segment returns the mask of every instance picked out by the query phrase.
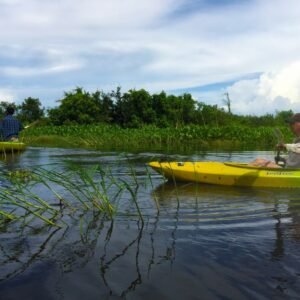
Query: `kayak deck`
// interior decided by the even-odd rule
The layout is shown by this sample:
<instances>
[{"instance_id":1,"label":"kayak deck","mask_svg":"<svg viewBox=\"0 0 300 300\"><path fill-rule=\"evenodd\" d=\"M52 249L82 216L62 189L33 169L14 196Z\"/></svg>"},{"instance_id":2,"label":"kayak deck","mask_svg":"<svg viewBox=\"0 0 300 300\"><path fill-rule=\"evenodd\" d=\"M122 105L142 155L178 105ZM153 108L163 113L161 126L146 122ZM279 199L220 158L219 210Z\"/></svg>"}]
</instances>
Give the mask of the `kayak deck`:
<instances>
[{"instance_id":1,"label":"kayak deck","mask_svg":"<svg viewBox=\"0 0 300 300\"><path fill-rule=\"evenodd\" d=\"M149 166L170 180L196 182L221 185L236 186L263 187L297 188L300 188L300 169L269 168L250 166L244 163L220 162L150 162Z\"/></svg>"}]
</instances>

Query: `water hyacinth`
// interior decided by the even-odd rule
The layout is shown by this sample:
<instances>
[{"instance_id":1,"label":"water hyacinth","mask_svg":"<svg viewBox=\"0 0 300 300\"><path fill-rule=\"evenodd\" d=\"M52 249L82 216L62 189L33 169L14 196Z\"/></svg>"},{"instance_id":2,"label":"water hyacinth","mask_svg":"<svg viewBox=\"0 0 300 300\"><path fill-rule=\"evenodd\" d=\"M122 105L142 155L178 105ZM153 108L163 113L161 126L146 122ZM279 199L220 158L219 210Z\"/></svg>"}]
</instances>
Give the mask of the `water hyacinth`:
<instances>
[{"instance_id":1,"label":"water hyacinth","mask_svg":"<svg viewBox=\"0 0 300 300\"><path fill-rule=\"evenodd\" d=\"M97 124L93 125L46 126L34 127L24 131L22 138L25 142L31 145L66 146L100 149L119 147L125 148L142 147L164 147L172 145L177 146L197 145L202 147L215 146L226 148L235 146L238 147L257 148L258 146L270 149L277 143L273 127L259 127L255 128L244 126L235 126L213 127L193 125L189 125L178 127L173 127L161 128L151 125L146 126L139 128L122 128L115 125ZM291 140L292 136L287 127L280 128L286 140Z\"/></svg>"}]
</instances>

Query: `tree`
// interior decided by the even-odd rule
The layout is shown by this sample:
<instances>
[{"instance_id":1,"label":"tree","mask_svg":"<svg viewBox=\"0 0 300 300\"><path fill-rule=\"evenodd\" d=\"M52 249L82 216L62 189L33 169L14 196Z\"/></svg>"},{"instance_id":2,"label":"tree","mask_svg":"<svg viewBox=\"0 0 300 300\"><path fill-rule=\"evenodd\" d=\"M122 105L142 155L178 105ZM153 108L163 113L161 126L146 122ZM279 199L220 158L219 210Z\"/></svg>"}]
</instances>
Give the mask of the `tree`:
<instances>
[{"instance_id":1,"label":"tree","mask_svg":"<svg viewBox=\"0 0 300 300\"><path fill-rule=\"evenodd\" d=\"M229 93L227 92L223 94L225 95L223 96L227 96L225 97L227 98L223 99L224 104L226 105L228 109L228 113L231 114L231 99L229 97Z\"/></svg>"},{"instance_id":2,"label":"tree","mask_svg":"<svg viewBox=\"0 0 300 300\"><path fill-rule=\"evenodd\" d=\"M58 101L60 103L59 107L54 108L48 110L49 119L54 125L58 125L74 123L81 124L89 124L101 122L109 122L112 118L114 108L112 99L109 94L106 94L101 91L97 91L91 94L79 87L70 92L65 92L64 98Z\"/></svg>"},{"instance_id":3,"label":"tree","mask_svg":"<svg viewBox=\"0 0 300 300\"><path fill-rule=\"evenodd\" d=\"M143 89L139 90L130 90L126 93L124 93L122 97L118 99L116 104L115 111L115 121L121 125L125 127L138 127L144 124L150 124L155 122L156 116L155 112L152 107L152 97L148 92Z\"/></svg>"},{"instance_id":4,"label":"tree","mask_svg":"<svg viewBox=\"0 0 300 300\"><path fill-rule=\"evenodd\" d=\"M98 114L100 115L96 116L95 121L100 122L110 123L111 122L113 118L114 108L114 104L110 94L108 92L107 94L102 91L97 90L95 93L91 94L92 101L98 106L99 110Z\"/></svg>"},{"instance_id":5,"label":"tree","mask_svg":"<svg viewBox=\"0 0 300 300\"><path fill-rule=\"evenodd\" d=\"M31 123L44 117L44 108L41 107L41 103L39 99L38 98L34 98L28 97L23 101L21 105L18 106L18 118L24 123Z\"/></svg>"},{"instance_id":6,"label":"tree","mask_svg":"<svg viewBox=\"0 0 300 300\"><path fill-rule=\"evenodd\" d=\"M221 125L226 125L228 113L227 113L216 105L209 105L202 102L201 102L199 103L198 104L197 113L198 117L197 117L199 124L208 125L218 126Z\"/></svg>"},{"instance_id":7,"label":"tree","mask_svg":"<svg viewBox=\"0 0 300 300\"><path fill-rule=\"evenodd\" d=\"M48 113L50 119L53 124L58 125L74 123L83 124L87 124L95 122L95 117L99 114L100 110L99 103L94 103L98 100L92 98L90 94L79 87L70 92L64 92L64 98L57 101L61 104L57 107L49 110Z\"/></svg>"},{"instance_id":8,"label":"tree","mask_svg":"<svg viewBox=\"0 0 300 300\"><path fill-rule=\"evenodd\" d=\"M193 99L191 94L185 93L185 94L181 96L182 114L183 114L182 118L184 123L187 124L192 123L195 119L196 105L196 101Z\"/></svg>"},{"instance_id":9,"label":"tree","mask_svg":"<svg viewBox=\"0 0 300 300\"><path fill-rule=\"evenodd\" d=\"M156 116L155 124L159 126L160 127L167 127L171 124L170 120L168 116L169 108L168 102L167 95L163 90L160 94L153 94L152 97L152 106Z\"/></svg>"},{"instance_id":10,"label":"tree","mask_svg":"<svg viewBox=\"0 0 300 300\"><path fill-rule=\"evenodd\" d=\"M285 124L287 119L291 118L293 114L293 111L292 110L288 110L286 111L279 111L281 112L276 111L276 117L275 115L276 120L279 125L284 124Z\"/></svg>"},{"instance_id":11,"label":"tree","mask_svg":"<svg viewBox=\"0 0 300 300\"><path fill-rule=\"evenodd\" d=\"M152 97L153 109L156 114L156 123L160 126L166 126L173 125L177 126L190 123L195 121L196 115L195 116L196 110L196 102L189 93L184 94L180 96L170 95L166 95L165 91L158 94L154 94Z\"/></svg>"}]
</instances>

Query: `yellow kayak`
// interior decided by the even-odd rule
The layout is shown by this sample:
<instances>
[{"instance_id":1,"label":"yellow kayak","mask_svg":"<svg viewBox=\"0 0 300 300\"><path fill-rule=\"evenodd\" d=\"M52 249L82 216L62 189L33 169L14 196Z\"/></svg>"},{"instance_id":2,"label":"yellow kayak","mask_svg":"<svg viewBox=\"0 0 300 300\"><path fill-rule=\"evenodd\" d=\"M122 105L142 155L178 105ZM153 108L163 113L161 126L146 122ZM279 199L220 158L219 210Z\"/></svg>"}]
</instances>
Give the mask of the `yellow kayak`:
<instances>
[{"instance_id":1,"label":"yellow kayak","mask_svg":"<svg viewBox=\"0 0 300 300\"><path fill-rule=\"evenodd\" d=\"M166 177L167 179L179 181L199 182L204 183L221 185L234 186L265 187L290 188L300 188L300 169L288 169L280 168L276 169L272 168L256 167L243 163L219 162L150 162L149 166Z\"/></svg>"},{"instance_id":2,"label":"yellow kayak","mask_svg":"<svg viewBox=\"0 0 300 300\"><path fill-rule=\"evenodd\" d=\"M20 151L24 150L26 148L26 144L21 142L0 142L0 152L7 152L7 153L11 152Z\"/></svg>"}]
</instances>

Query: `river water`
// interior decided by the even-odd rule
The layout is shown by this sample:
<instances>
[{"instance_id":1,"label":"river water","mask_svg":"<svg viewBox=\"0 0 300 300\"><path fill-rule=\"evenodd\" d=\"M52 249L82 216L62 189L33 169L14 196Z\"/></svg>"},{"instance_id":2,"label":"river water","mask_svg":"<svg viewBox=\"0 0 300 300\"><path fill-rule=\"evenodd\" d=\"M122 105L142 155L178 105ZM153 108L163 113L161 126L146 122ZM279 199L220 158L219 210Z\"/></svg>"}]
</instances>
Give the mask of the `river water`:
<instances>
[{"instance_id":1,"label":"river water","mask_svg":"<svg viewBox=\"0 0 300 300\"><path fill-rule=\"evenodd\" d=\"M173 184L165 181L163 177L146 167L146 162L166 158L179 161L198 160L235 161L249 161L258 156L272 159L275 153L258 151L208 152L195 151L174 154L161 151L131 153L91 151L79 149L29 148L23 153L1 161L2 170L31 169L42 167L49 170L64 171L72 164L87 168L97 165L108 168L116 178L126 180L128 184L135 187L135 194L143 220L138 216L136 207L128 192L121 196L118 203L118 211L112 220L92 211L83 212L80 217L68 216L61 228L38 224L27 224L14 223L0 229L0 299L146 299L300 299L300 196L298 190L227 187L188 183ZM52 198L41 189L40 194Z\"/></svg>"}]
</instances>

